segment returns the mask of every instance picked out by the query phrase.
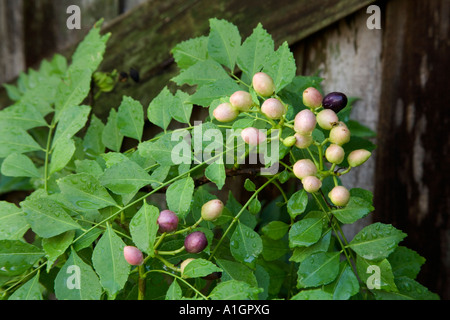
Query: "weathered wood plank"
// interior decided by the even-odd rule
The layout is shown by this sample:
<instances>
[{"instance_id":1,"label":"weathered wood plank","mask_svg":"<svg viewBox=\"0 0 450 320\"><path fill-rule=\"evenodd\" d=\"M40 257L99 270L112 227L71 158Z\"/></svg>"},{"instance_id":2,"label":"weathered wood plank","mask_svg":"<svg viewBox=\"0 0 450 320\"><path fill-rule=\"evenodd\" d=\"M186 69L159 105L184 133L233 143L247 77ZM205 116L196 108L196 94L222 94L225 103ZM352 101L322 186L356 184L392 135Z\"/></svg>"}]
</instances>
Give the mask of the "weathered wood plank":
<instances>
[{"instance_id":1,"label":"weathered wood plank","mask_svg":"<svg viewBox=\"0 0 450 320\"><path fill-rule=\"evenodd\" d=\"M419 281L434 291L440 293L442 299L450 299L450 202L448 197L450 193L449 176L448 172L450 143L448 136L450 95L448 95L448 75L446 71L450 70L449 49L449 31L450 2L445 0L416 1L399 0L387 2L385 33L383 48L383 66L382 85L378 129L378 153L376 169L376 184L375 197L376 217L386 221L391 221L393 225L406 231L408 235L403 244L417 251L428 260L419 276Z\"/></svg>"}]
</instances>

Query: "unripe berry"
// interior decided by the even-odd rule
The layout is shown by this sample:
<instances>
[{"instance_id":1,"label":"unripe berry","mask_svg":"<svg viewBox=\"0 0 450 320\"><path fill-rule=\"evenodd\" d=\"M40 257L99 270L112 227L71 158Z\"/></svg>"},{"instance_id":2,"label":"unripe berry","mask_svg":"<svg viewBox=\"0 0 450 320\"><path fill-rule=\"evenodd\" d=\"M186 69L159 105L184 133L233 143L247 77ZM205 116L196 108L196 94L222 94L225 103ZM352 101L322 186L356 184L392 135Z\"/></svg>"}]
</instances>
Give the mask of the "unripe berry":
<instances>
[{"instance_id":1,"label":"unripe berry","mask_svg":"<svg viewBox=\"0 0 450 320\"><path fill-rule=\"evenodd\" d=\"M342 145L350 141L350 135L351 137L350 131L344 123L344 125L340 125L336 126L331 129L329 134L329 138L330 142L339 145L343 146Z\"/></svg>"},{"instance_id":2,"label":"unripe berry","mask_svg":"<svg viewBox=\"0 0 450 320\"><path fill-rule=\"evenodd\" d=\"M333 110L329 109L324 109L318 113L316 118L317 120L318 125L323 129L327 130L331 130L335 124L339 122L338 116L336 114Z\"/></svg>"},{"instance_id":3,"label":"unripe berry","mask_svg":"<svg viewBox=\"0 0 450 320\"><path fill-rule=\"evenodd\" d=\"M224 207L224 205L222 201L218 199L214 199L207 202L202 206L201 211L201 217L206 221L213 221L220 217L223 211Z\"/></svg>"},{"instance_id":4,"label":"unripe berry","mask_svg":"<svg viewBox=\"0 0 450 320\"><path fill-rule=\"evenodd\" d=\"M345 94L344 94L340 92L334 92L327 94L324 98L321 105L326 109L330 109L337 113L341 110L346 107L348 100Z\"/></svg>"},{"instance_id":5,"label":"unripe berry","mask_svg":"<svg viewBox=\"0 0 450 320\"><path fill-rule=\"evenodd\" d=\"M125 246L123 251L125 260L131 265L140 265L142 264L144 259L143 257L143 253L137 248L133 246Z\"/></svg>"},{"instance_id":6,"label":"unripe berry","mask_svg":"<svg viewBox=\"0 0 450 320\"><path fill-rule=\"evenodd\" d=\"M306 177L309 176L315 175L317 172L317 168L313 162L309 159L301 159L296 162L293 167L293 172L295 176L301 180Z\"/></svg>"},{"instance_id":7,"label":"unripe berry","mask_svg":"<svg viewBox=\"0 0 450 320\"><path fill-rule=\"evenodd\" d=\"M303 98L303 104L308 107L313 109L317 108L321 106L323 97L319 91L313 87L310 87L305 90L304 91L302 96Z\"/></svg>"},{"instance_id":8,"label":"unripe berry","mask_svg":"<svg viewBox=\"0 0 450 320\"><path fill-rule=\"evenodd\" d=\"M326 149L325 154L325 156L327 160L331 163L336 164L341 164L345 157L345 153L344 149L340 146L336 144L332 144Z\"/></svg>"},{"instance_id":9,"label":"unripe berry","mask_svg":"<svg viewBox=\"0 0 450 320\"><path fill-rule=\"evenodd\" d=\"M267 74L263 72L258 72L253 76L252 83L254 90L259 94L264 97L268 97L272 95L274 93L275 89L273 79Z\"/></svg>"},{"instance_id":10,"label":"unripe berry","mask_svg":"<svg viewBox=\"0 0 450 320\"><path fill-rule=\"evenodd\" d=\"M179 219L177 215L172 211L168 210L164 210L162 211L161 211L157 220L157 222L159 226L159 232L161 233L168 232L172 232L176 230L178 226Z\"/></svg>"},{"instance_id":11,"label":"unripe berry","mask_svg":"<svg viewBox=\"0 0 450 320\"><path fill-rule=\"evenodd\" d=\"M352 167L356 167L362 164L367 161L370 158L371 154L372 153L364 149L358 149L360 150L355 150L351 152L348 156L347 160L350 166Z\"/></svg>"},{"instance_id":12,"label":"unripe berry","mask_svg":"<svg viewBox=\"0 0 450 320\"><path fill-rule=\"evenodd\" d=\"M311 193L317 192L321 187L322 185L322 183L317 177L313 176L308 176L302 179L303 188L308 192Z\"/></svg>"},{"instance_id":13,"label":"unripe berry","mask_svg":"<svg viewBox=\"0 0 450 320\"><path fill-rule=\"evenodd\" d=\"M295 146L300 149L304 149L308 147L312 144L313 140L312 136L310 135L301 135L297 133L293 136L295 136L296 140Z\"/></svg>"},{"instance_id":14,"label":"unripe berry","mask_svg":"<svg viewBox=\"0 0 450 320\"><path fill-rule=\"evenodd\" d=\"M286 109L282 103L277 99L273 98L269 98L262 104L261 109L262 113L266 115L268 118L273 119L279 119L286 113Z\"/></svg>"},{"instance_id":15,"label":"unripe berry","mask_svg":"<svg viewBox=\"0 0 450 320\"><path fill-rule=\"evenodd\" d=\"M307 109L300 111L296 116L294 120L294 130L298 133L303 135L307 135L311 134L314 129L316 125L316 118L313 112L308 109Z\"/></svg>"},{"instance_id":16,"label":"unripe berry","mask_svg":"<svg viewBox=\"0 0 450 320\"><path fill-rule=\"evenodd\" d=\"M248 128L243 129L241 133L241 136L245 143L255 146L266 140L266 134L262 131L256 128L252 127L248 127Z\"/></svg>"},{"instance_id":17,"label":"unripe berry","mask_svg":"<svg viewBox=\"0 0 450 320\"><path fill-rule=\"evenodd\" d=\"M225 102L216 107L213 112L213 115L218 121L223 122L228 122L232 121L237 118L238 114L239 116L239 111L229 103Z\"/></svg>"},{"instance_id":18,"label":"unripe berry","mask_svg":"<svg viewBox=\"0 0 450 320\"><path fill-rule=\"evenodd\" d=\"M196 231L186 236L184 243L185 249L185 250L190 253L198 253L204 250L208 244L207 238L206 237L204 233L200 231Z\"/></svg>"},{"instance_id":19,"label":"unripe berry","mask_svg":"<svg viewBox=\"0 0 450 320\"><path fill-rule=\"evenodd\" d=\"M297 140L295 136L290 136L286 138L283 141L283 145L287 147L291 147L295 144Z\"/></svg>"},{"instance_id":20,"label":"unripe berry","mask_svg":"<svg viewBox=\"0 0 450 320\"><path fill-rule=\"evenodd\" d=\"M196 259L193 258L189 258L185 260L181 263L180 267L182 275L184 272L185 267L191 262Z\"/></svg>"},{"instance_id":21,"label":"unripe berry","mask_svg":"<svg viewBox=\"0 0 450 320\"><path fill-rule=\"evenodd\" d=\"M251 96L249 92L243 91L235 91L230 97L230 101L231 105L239 111L244 112L249 111L253 105L253 101Z\"/></svg>"},{"instance_id":22,"label":"unripe berry","mask_svg":"<svg viewBox=\"0 0 450 320\"><path fill-rule=\"evenodd\" d=\"M341 186L336 186L330 191L328 195L332 203L336 205L337 206L346 206L349 201L350 197L350 193L345 187Z\"/></svg>"}]
</instances>

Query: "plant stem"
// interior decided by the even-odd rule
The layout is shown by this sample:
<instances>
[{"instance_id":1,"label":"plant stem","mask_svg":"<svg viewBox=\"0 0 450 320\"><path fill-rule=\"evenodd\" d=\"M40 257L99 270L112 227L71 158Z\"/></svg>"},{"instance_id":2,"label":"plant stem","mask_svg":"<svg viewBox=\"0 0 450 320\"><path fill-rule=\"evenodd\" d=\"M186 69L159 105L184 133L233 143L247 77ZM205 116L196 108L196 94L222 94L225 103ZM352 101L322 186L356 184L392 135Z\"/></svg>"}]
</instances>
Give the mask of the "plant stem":
<instances>
[{"instance_id":1,"label":"plant stem","mask_svg":"<svg viewBox=\"0 0 450 320\"><path fill-rule=\"evenodd\" d=\"M49 177L48 174L49 160L49 156L51 152L50 147L52 139L53 131L55 127L54 118L53 119L51 125L49 126L49 130L45 152L44 172L44 188L47 193L48 191L48 181Z\"/></svg>"},{"instance_id":2,"label":"plant stem","mask_svg":"<svg viewBox=\"0 0 450 320\"><path fill-rule=\"evenodd\" d=\"M144 273L145 269L144 268L144 264L143 264L138 267L139 272L138 289L138 300L144 300L145 294L146 284L145 280L146 278L146 274Z\"/></svg>"}]
</instances>

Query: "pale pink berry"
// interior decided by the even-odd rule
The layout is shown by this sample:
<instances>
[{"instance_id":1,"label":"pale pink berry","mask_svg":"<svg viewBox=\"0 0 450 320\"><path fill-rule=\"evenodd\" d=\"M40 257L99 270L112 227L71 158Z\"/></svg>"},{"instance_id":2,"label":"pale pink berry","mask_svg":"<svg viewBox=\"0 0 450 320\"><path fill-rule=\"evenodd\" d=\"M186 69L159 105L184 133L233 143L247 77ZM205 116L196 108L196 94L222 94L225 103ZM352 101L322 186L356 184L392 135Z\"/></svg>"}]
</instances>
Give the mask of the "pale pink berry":
<instances>
[{"instance_id":1,"label":"pale pink berry","mask_svg":"<svg viewBox=\"0 0 450 320\"><path fill-rule=\"evenodd\" d=\"M161 233L168 232L172 232L176 230L178 226L179 220L178 216L172 211L168 210L164 210L162 211L161 211L157 220L157 222L159 226L159 232Z\"/></svg>"},{"instance_id":2,"label":"pale pink berry","mask_svg":"<svg viewBox=\"0 0 450 320\"><path fill-rule=\"evenodd\" d=\"M214 199L207 202L202 206L201 211L201 217L206 221L213 221L220 217L223 211L224 207L224 205L222 201L218 199Z\"/></svg>"},{"instance_id":3,"label":"pale pink berry","mask_svg":"<svg viewBox=\"0 0 450 320\"><path fill-rule=\"evenodd\" d=\"M273 119L279 119L286 113L286 109L282 103L277 99L273 98L269 98L262 104L261 109L262 113L266 115L268 118Z\"/></svg>"},{"instance_id":4,"label":"pale pink berry","mask_svg":"<svg viewBox=\"0 0 450 320\"><path fill-rule=\"evenodd\" d=\"M309 147L312 144L313 140L312 136L310 135L301 135L297 133L293 136L295 136L296 140L295 146L300 149L304 149Z\"/></svg>"},{"instance_id":5,"label":"pale pink berry","mask_svg":"<svg viewBox=\"0 0 450 320\"><path fill-rule=\"evenodd\" d=\"M347 158L347 160L349 164L351 167L355 167L359 166L365 162L370 158L371 154L372 153L364 149L358 149L360 150L355 150L350 153Z\"/></svg>"},{"instance_id":6,"label":"pale pink berry","mask_svg":"<svg viewBox=\"0 0 450 320\"><path fill-rule=\"evenodd\" d=\"M238 111L245 112L250 110L253 105L253 101L251 96L249 92L243 91L235 91L230 97L230 101L231 105L237 109Z\"/></svg>"},{"instance_id":7,"label":"pale pink berry","mask_svg":"<svg viewBox=\"0 0 450 320\"><path fill-rule=\"evenodd\" d=\"M294 130L298 133L304 135L310 135L314 129L316 125L316 118L313 112L308 109L307 109L300 111L296 116L294 120Z\"/></svg>"},{"instance_id":8,"label":"pale pink berry","mask_svg":"<svg viewBox=\"0 0 450 320\"><path fill-rule=\"evenodd\" d=\"M266 134L262 131L256 128L252 127L244 128L241 132L241 136L245 143L255 146L261 143L266 140Z\"/></svg>"},{"instance_id":9,"label":"pale pink berry","mask_svg":"<svg viewBox=\"0 0 450 320\"><path fill-rule=\"evenodd\" d=\"M302 179L303 188L308 192L311 193L317 192L322 186L322 182L317 177L313 176L308 176Z\"/></svg>"},{"instance_id":10,"label":"pale pink berry","mask_svg":"<svg viewBox=\"0 0 450 320\"><path fill-rule=\"evenodd\" d=\"M336 205L337 206L345 206L348 204L350 197L350 192L345 187L341 186L336 186L330 191L328 195L332 203Z\"/></svg>"},{"instance_id":11,"label":"pale pink berry","mask_svg":"<svg viewBox=\"0 0 450 320\"><path fill-rule=\"evenodd\" d=\"M340 124L334 127L330 130L329 138L330 142L341 146L344 144L349 142L351 134L350 131L345 124L341 123Z\"/></svg>"},{"instance_id":12,"label":"pale pink berry","mask_svg":"<svg viewBox=\"0 0 450 320\"><path fill-rule=\"evenodd\" d=\"M327 160L331 163L336 164L341 164L345 157L345 153L344 149L340 146L336 144L332 144L326 149L325 154L325 156Z\"/></svg>"},{"instance_id":13,"label":"pale pink berry","mask_svg":"<svg viewBox=\"0 0 450 320\"><path fill-rule=\"evenodd\" d=\"M140 265L142 264L144 259L143 257L143 253L137 248L133 246L125 246L123 251L125 260L131 265Z\"/></svg>"},{"instance_id":14,"label":"pale pink berry","mask_svg":"<svg viewBox=\"0 0 450 320\"><path fill-rule=\"evenodd\" d=\"M303 104L308 107L314 109L320 107L322 103L322 99L323 99L322 95L318 90L313 87L310 87L303 91Z\"/></svg>"},{"instance_id":15,"label":"pale pink berry","mask_svg":"<svg viewBox=\"0 0 450 320\"><path fill-rule=\"evenodd\" d=\"M317 114L317 122L319 126L323 129L327 130L331 130L339 121L337 114L332 110L330 109L324 109Z\"/></svg>"},{"instance_id":16,"label":"pale pink berry","mask_svg":"<svg viewBox=\"0 0 450 320\"><path fill-rule=\"evenodd\" d=\"M258 72L253 76L252 83L254 90L260 95L264 97L268 97L272 95L274 93L275 89L273 79L267 74L263 72Z\"/></svg>"},{"instance_id":17,"label":"pale pink berry","mask_svg":"<svg viewBox=\"0 0 450 320\"><path fill-rule=\"evenodd\" d=\"M302 179L308 176L311 176L316 174L317 172L317 168L313 162L309 159L301 159L296 162L293 167L293 172L295 176L301 180Z\"/></svg>"},{"instance_id":18,"label":"pale pink berry","mask_svg":"<svg viewBox=\"0 0 450 320\"><path fill-rule=\"evenodd\" d=\"M213 112L213 115L218 121L223 122L228 122L232 121L237 118L238 114L239 116L239 111L229 103L225 102L216 107Z\"/></svg>"}]
</instances>

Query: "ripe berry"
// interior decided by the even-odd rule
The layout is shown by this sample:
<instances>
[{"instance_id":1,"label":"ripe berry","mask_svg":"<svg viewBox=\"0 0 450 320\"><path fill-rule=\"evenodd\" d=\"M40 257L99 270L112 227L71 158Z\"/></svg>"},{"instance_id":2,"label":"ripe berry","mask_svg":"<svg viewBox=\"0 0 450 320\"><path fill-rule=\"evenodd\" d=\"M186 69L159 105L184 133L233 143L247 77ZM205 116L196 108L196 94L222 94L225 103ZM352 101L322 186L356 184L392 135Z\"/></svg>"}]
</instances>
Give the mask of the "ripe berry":
<instances>
[{"instance_id":1,"label":"ripe berry","mask_svg":"<svg viewBox=\"0 0 450 320\"><path fill-rule=\"evenodd\" d=\"M159 217L158 216L157 222L159 226L159 232L161 233L168 232L172 232L176 230L178 226L179 219L177 215L172 211L168 210L163 210L162 212L161 210Z\"/></svg>"},{"instance_id":2,"label":"ripe berry","mask_svg":"<svg viewBox=\"0 0 450 320\"><path fill-rule=\"evenodd\" d=\"M286 138L283 141L283 145L287 147L291 147L295 144L297 140L295 136L290 136Z\"/></svg>"},{"instance_id":3,"label":"ripe berry","mask_svg":"<svg viewBox=\"0 0 450 320\"><path fill-rule=\"evenodd\" d=\"M213 221L220 217L223 211L224 207L223 201L216 199L207 202L202 206L201 211L201 217L206 221Z\"/></svg>"},{"instance_id":4,"label":"ripe berry","mask_svg":"<svg viewBox=\"0 0 450 320\"><path fill-rule=\"evenodd\" d=\"M332 203L336 205L337 206L346 206L349 201L350 197L350 193L345 187L341 186L336 186L330 191L328 195Z\"/></svg>"},{"instance_id":5,"label":"ripe berry","mask_svg":"<svg viewBox=\"0 0 450 320\"><path fill-rule=\"evenodd\" d=\"M295 136L296 140L295 146L300 149L304 149L308 147L312 144L313 140L312 136L310 135L301 135L297 133L293 136Z\"/></svg>"},{"instance_id":6,"label":"ripe berry","mask_svg":"<svg viewBox=\"0 0 450 320\"><path fill-rule=\"evenodd\" d=\"M294 120L294 130L298 133L303 135L307 135L311 134L314 129L316 125L316 118L313 112L308 109L307 109L300 111L296 116Z\"/></svg>"},{"instance_id":7,"label":"ripe berry","mask_svg":"<svg viewBox=\"0 0 450 320\"><path fill-rule=\"evenodd\" d=\"M322 183L317 177L313 176L308 176L302 179L303 188L308 192L311 193L317 192L321 187L322 185Z\"/></svg>"},{"instance_id":8,"label":"ripe berry","mask_svg":"<svg viewBox=\"0 0 450 320\"><path fill-rule=\"evenodd\" d=\"M241 133L241 136L245 143L255 146L266 140L266 134L262 131L256 128L252 127L248 127L248 128L243 129Z\"/></svg>"},{"instance_id":9,"label":"ripe berry","mask_svg":"<svg viewBox=\"0 0 450 320\"><path fill-rule=\"evenodd\" d=\"M231 105L239 111L244 112L249 111L253 105L253 101L251 96L249 92L243 91L235 91L230 97L230 101Z\"/></svg>"},{"instance_id":10,"label":"ripe berry","mask_svg":"<svg viewBox=\"0 0 450 320\"><path fill-rule=\"evenodd\" d=\"M338 116L336 114L333 110L329 109L324 109L317 114L317 122L319 126L323 129L327 130L331 130L335 124L339 122Z\"/></svg>"},{"instance_id":11,"label":"ripe berry","mask_svg":"<svg viewBox=\"0 0 450 320\"><path fill-rule=\"evenodd\" d=\"M187 252L192 253L198 253L204 250L208 244L208 243L207 239L204 233L200 231L196 231L186 236L184 243L185 248Z\"/></svg>"},{"instance_id":12,"label":"ripe berry","mask_svg":"<svg viewBox=\"0 0 450 320\"><path fill-rule=\"evenodd\" d=\"M370 158L371 154L372 153L364 149L358 149L360 150L355 150L353 151L349 154L347 159L350 166L352 167L356 167L362 164L367 161Z\"/></svg>"},{"instance_id":13,"label":"ripe berry","mask_svg":"<svg viewBox=\"0 0 450 320\"><path fill-rule=\"evenodd\" d=\"M182 275L184 272L185 267L191 262L196 259L193 258L189 258L185 260L181 263L180 267Z\"/></svg>"},{"instance_id":14,"label":"ripe berry","mask_svg":"<svg viewBox=\"0 0 450 320\"><path fill-rule=\"evenodd\" d=\"M228 122L232 121L237 118L238 114L239 116L239 111L229 103L225 102L216 107L213 112L213 115L218 121L223 122Z\"/></svg>"},{"instance_id":15,"label":"ripe berry","mask_svg":"<svg viewBox=\"0 0 450 320\"><path fill-rule=\"evenodd\" d=\"M330 109L337 113L341 110L346 107L348 100L345 94L344 94L340 92L334 92L327 94L324 98L321 105L326 109Z\"/></svg>"},{"instance_id":16,"label":"ripe berry","mask_svg":"<svg viewBox=\"0 0 450 320\"><path fill-rule=\"evenodd\" d=\"M340 124L334 127L330 130L329 137L330 142L341 146L346 143L350 141L350 135L351 135L350 131L345 124L341 123Z\"/></svg>"},{"instance_id":17,"label":"ripe berry","mask_svg":"<svg viewBox=\"0 0 450 320\"><path fill-rule=\"evenodd\" d=\"M143 257L143 253L137 248L133 246L125 246L123 251L125 260L131 265L140 265L142 264L144 259Z\"/></svg>"},{"instance_id":18,"label":"ripe berry","mask_svg":"<svg viewBox=\"0 0 450 320\"><path fill-rule=\"evenodd\" d=\"M313 87L310 87L303 91L303 104L307 107L315 109L321 106L323 97L319 91Z\"/></svg>"},{"instance_id":19,"label":"ripe berry","mask_svg":"<svg viewBox=\"0 0 450 320\"><path fill-rule=\"evenodd\" d=\"M279 119L286 113L286 109L282 103L277 99L273 98L269 98L262 104L261 109L262 113L266 115L268 118L273 119Z\"/></svg>"},{"instance_id":20,"label":"ripe berry","mask_svg":"<svg viewBox=\"0 0 450 320\"><path fill-rule=\"evenodd\" d=\"M325 156L327 160L331 163L336 164L341 164L345 157L345 153L344 149L340 146L336 144L332 144L326 149L325 154Z\"/></svg>"},{"instance_id":21,"label":"ripe berry","mask_svg":"<svg viewBox=\"0 0 450 320\"><path fill-rule=\"evenodd\" d=\"M253 76L252 83L254 90L260 95L264 97L268 97L272 95L274 93L275 89L273 79L267 74L263 72L258 72Z\"/></svg>"},{"instance_id":22,"label":"ripe berry","mask_svg":"<svg viewBox=\"0 0 450 320\"><path fill-rule=\"evenodd\" d=\"M296 162L293 167L293 171L295 176L301 180L306 177L309 176L315 175L317 172L317 168L313 162L309 159L301 159Z\"/></svg>"}]
</instances>

